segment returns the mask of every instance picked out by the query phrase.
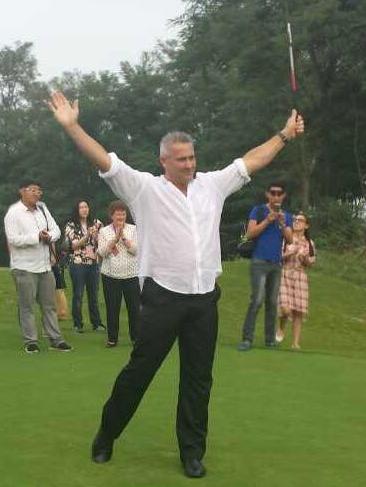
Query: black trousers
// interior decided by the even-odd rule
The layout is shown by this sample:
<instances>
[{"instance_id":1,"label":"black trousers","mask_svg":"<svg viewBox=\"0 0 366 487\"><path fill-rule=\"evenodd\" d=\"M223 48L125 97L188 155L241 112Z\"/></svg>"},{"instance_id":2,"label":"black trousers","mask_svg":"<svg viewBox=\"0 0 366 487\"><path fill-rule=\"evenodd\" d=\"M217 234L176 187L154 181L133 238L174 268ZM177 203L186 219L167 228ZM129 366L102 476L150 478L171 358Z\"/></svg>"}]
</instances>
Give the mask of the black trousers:
<instances>
[{"instance_id":1,"label":"black trousers","mask_svg":"<svg viewBox=\"0 0 366 487\"><path fill-rule=\"evenodd\" d=\"M140 289L138 277L123 279L116 279L102 274L102 280L105 303L106 303L107 325L108 340L112 342L117 342L119 333L119 319L122 300L122 294L125 300L128 316L129 335L132 342L136 340L137 334L140 303Z\"/></svg>"},{"instance_id":2,"label":"black trousers","mask_svg":"<svg viewBox=\"0 0 366 487\"><path fill-rule=\"evenodd\" d=\"M139 334L128 364L122 370L116 380L110 397L104 407L102 417L102 431L111 438L117 438L131 419L152 379L178 337L180 360L180 378L176 425L176 429L181 459L194 458L201 459L205 453L208 417L208 407L212 382L212 368L217 337L217 328L218 322L217 303L221 292L217 286L213 291L203 295L185 295L166 290L149 278L145 280L141 298L142 304L140 316Z\"/></svg>"}]
</instances>

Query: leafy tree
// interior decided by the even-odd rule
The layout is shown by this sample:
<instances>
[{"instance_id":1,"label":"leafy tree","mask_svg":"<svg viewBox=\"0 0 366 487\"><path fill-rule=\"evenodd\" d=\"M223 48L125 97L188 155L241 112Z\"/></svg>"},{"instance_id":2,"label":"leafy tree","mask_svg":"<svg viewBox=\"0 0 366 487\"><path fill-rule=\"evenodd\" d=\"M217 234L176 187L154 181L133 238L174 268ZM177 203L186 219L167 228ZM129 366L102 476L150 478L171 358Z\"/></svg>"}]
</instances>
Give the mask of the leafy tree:
<instances>
[{"instance_id":1,"label":"leafy tree","mask_svg":"<svg viewBox=\"0 0 366 487\"><path fill-rule=\"evenodd\" d=\"M111 194L55 123L44 103L50 89L61 88L71 99L80 98L81 121L89 133L137 168L158 173L158 141L168 130L186 130L196 138L199 169L210 170L222 167L281 128L292 106L299 107L307 123L307 137L288 146L268 169L256 175L253 183L229 199L224 210L222 230L224 254L229 255L235 245L241 224L253 204L261 200L265 186L272 180L285 180L290 190L289 207L317 210L323 215L327 212L321 202L324 198L347 200L362 197L366 170L366 73L366 2L362 0L194 0L187 0L184 14L175 21L180 27L179 40L159 44L153 52L144 54L136 66L121 60L121 72L117 75L107 72L97 74L65 73L47 85L39 81L31 43L20 43L0 49L0 210L3 214L6 208L16 197L14 189L22 176L38 177L46 189L45 199L60 222L65 219L74 200L79 196L91 199L99 215L103 215ZM290 92L288 80L288 45L286 37L286 23L289 19L292 23L297 71L300 88L295 98ZM339 208L330 204L325 208Z\"/></svg>"}]
</instances>

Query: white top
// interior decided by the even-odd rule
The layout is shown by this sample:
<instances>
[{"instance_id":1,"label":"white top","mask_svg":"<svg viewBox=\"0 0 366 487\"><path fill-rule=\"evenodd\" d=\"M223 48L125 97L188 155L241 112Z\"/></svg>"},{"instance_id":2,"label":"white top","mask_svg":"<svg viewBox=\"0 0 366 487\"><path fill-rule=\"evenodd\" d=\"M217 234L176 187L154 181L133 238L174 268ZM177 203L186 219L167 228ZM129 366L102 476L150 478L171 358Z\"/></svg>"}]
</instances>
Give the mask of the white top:
<instances>
[{"instance_id":1,"label":"white top","mask_svg":"<svg viewBox=\"0 0 366 487\"><path fill-rule=\"evenodd\" d=\"M173 184L163 176L156 177L149 173L133 170L113 153L109 155L112 163L110 170L99 175L106 181L117 196L126 202L130 209L136 224L139 245L138 260L140 278L149 277L168 290L185 294L202 294L214 290L216 277L222 273L219 231L220 218L225 198L251 180L242 159L237 159L222 170L204 173L197 172L195 179L189 183L186 196Z\"/></svg>"},{"instance_id":2,"label":"white top","mask_svg":"<svg viewBox=\"0 0 366 487\"><path fill-rule=\"evenodd\" d=\"M113 224L111 224L99 230L98 239L98 254L103 258L101 268L101 274L118 279L132 278L137 276L137 259L136 255L137 247L136 225L125 224L123 230L123 236L128 240L132 242L132 246L128 249L120 239L111 253L109 243L115 239L115 230Z\"/></svg>"},{"instance_id":3,"label":"white top","mask_svg":"<svg viewBox=\"0 0 366 487\"><path fill-rule=\"evenodd\" d=\"M5 229L10 255L10 267L13 269L25 270L30 272L39 273L51 270L50 255L50 250L48 245L39 241L39 234L41 230L47 230L47 222L48 224L48 231L51 237L51 241L54 242L60 238L60 230L46 206L43 202L38 202L36 210L31 210L25 206L20 199L18 202L10 206L4 219ZM40 209L40 205L43 207L46 217Z\"/></svg>"}]
</instances>

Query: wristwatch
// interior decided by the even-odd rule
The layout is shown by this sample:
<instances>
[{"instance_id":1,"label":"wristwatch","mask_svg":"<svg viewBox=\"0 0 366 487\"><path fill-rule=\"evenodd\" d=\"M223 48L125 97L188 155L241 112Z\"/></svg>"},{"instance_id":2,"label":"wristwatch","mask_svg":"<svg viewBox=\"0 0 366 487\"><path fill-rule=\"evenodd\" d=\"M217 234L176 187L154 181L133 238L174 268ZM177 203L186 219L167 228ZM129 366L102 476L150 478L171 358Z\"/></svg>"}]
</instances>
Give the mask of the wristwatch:
<instances>
[{"instance_id":1,"label":"wristwatch","mask_svg":"<svg viewBox=\"0 0 366 487\"><path fill-rule=\"evenodd\" d=\"M285 134L283 132L279 131L276 135L279 137L284 144L287 144L289 140Z\"/></svg>"}]
</instances>

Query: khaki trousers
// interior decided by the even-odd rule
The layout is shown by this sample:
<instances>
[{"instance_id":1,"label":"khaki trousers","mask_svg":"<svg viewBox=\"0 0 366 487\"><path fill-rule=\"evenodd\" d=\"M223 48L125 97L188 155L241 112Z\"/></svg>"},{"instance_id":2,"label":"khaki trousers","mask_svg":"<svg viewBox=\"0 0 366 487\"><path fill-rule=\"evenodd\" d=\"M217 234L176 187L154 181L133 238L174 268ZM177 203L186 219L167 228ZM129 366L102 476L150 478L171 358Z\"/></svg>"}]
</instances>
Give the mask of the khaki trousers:
<instances>
[{"instance_id":1,"label":"khaki trousers","mask_svg":"<svg viewBox=\"0 0 366 487\"><path fill-rule=\"evenodd\" d=\"M42 324L45 335L51 343L56 345L63 341L59 328L56 311L55 296L55 280L52 271L39 273L35 273L17 269L12 269L12 275L15 282L18 298L18 302L19 320L24 342L25 344L38 343L38 332L35 320L34 308L36 301L39 305L41 310L42 320Z\"/></svg>"}]
</instances>

